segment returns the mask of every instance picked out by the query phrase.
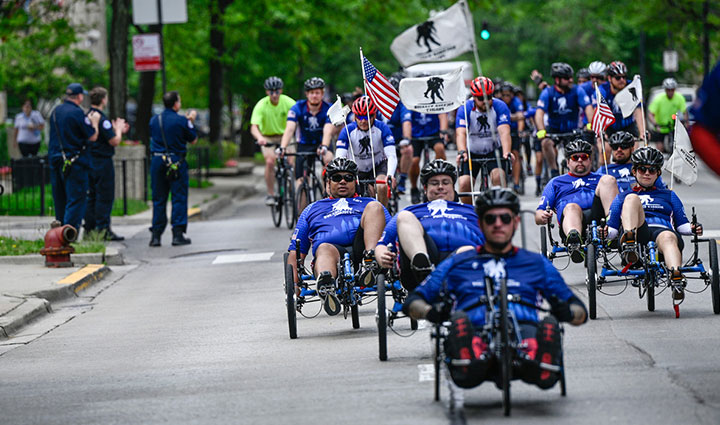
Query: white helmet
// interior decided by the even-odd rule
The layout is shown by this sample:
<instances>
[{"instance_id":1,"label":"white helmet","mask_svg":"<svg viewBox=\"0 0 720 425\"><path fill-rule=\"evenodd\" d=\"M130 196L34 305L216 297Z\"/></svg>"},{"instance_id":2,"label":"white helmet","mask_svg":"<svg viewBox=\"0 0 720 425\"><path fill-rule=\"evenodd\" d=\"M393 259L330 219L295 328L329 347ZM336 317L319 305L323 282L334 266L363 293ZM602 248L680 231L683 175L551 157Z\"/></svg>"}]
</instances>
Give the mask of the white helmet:
<instances>
[{"instance_id":1,"label":"white helmet","mask_svg":"<svg viewBox=\"0 0 720 425\"><path fill-rule=\"evenodd\" d=\"M605 75L607 68L606 64L600 61L593 61L593 62L589 64L588 69L589 73L592 75Z\"/></svg>"},{"instance_id":2,"label":"white helmet","mask_svg":"<svg viewBox=\"0 0 720 425\"><path fill-rule=\"evenodd\" d=\"M666 78L665 80L664 78L662 85L664 89L668 89L668 90L677 88L677 83L675 79L673 78Z\"/></svg>"}]
</instances>

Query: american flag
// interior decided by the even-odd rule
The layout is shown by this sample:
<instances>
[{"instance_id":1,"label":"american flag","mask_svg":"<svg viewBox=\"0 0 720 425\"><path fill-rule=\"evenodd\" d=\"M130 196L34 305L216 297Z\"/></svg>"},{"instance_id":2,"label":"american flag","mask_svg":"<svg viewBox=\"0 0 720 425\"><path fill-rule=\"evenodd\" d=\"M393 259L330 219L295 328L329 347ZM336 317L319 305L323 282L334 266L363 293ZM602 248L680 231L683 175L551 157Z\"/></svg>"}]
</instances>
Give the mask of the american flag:
<instances>
[{"instance_id":1,"label":"american flag","mask_svg":"<svg viewBox=\"0 0 720 425\"><path fill-rule=\"evenodd\" d=\"M600 135L608 126L612 125L615 121L614 115L612 111L598 90L596 93L596 96L598 100L598 105L597 109L594 114L592 121L592 129L596 135Z\"/></svg>"},{"instance_id":2,"label":"american flag","mask_svg":"<svg viewBox=\"0 0 720 425\"><path fill-rule=\"evenodd\" d=\"M400 99L399 94L389 82L384 75L380 72L363 56L363 63L366 89L367 93L371 98L385 117L391 117Z\"/></svg>"}]
</instances>

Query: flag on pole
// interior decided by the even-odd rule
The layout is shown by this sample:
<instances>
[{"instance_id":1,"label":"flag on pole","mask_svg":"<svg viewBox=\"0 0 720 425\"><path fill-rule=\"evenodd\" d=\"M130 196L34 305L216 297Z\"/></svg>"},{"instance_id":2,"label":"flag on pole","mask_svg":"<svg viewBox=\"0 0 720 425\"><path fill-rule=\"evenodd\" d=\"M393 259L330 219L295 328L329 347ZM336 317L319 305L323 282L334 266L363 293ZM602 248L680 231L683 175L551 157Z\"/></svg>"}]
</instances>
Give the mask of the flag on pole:
<instances>
[{"instance_id":1,"label":"flag on pole","mask_svg":"<svg viewBox=\"0 0 720 425\"><path fill-rule=\"evenodd\" d=\"M596 86L597 109L595 111L592 121L592 129L597 136L604 132L606 128L615 122L615 118L612 111L609 107Z\"/></svg>"},{"instance_id":2,"label":"flag on pole","mask_svg":"<svg viewBox=\"0 0 720 425\"><path fill-rule=\"evenodd\" d=\"M467 51L471 51L474 44L474 32L472 28L472 17L469 13L465 0L461 0L450 8L435 14L426 21L409 28L395 38L390 47L391 51L401 65L405 67L416 63L428 61L444 61L454 58Z\"/></svg>"},{"instance_id":3,"label":"flag on pole","mask_svg":"<svg viewBox=\"0 0 720 425\"><path fill-rule=\"evenodd\" d=\"M463 104L466 98L466 90L462 77L462 68L459 68L454 71L442 75L416 78L405 78L400 82L399 93L404 106L414 111L429 114L439 114L449 112L455 110Z\"/></svg>"},{"instance_id":4,"label":"flag on pole","mask_svg":"<svg viewBox=\"0 0 720 425\"><path fill-rule=\"evenodd\" d=\"M383 74L376 69L363 55L363 68L366 92L372 99L378 108L385 117L392 117L394 111L400 99L399 94Z\"/></svg>"},{"instance_id":5,"label":"flag on pole","mask_svg":"<svg viewBox=\"0 0 720 425\"><path fill-rule=\"evenodd\" d=\"M337 96L337 100L329 109L327 113L333 125L338 126L344 124L346 121L346 117L349 115L350 109L348 106L343 106L343 105L339 96Z\"/></svg>"},{"instance_id":6,"label":"flag on pole","mask_svg":"<svg viewBox=\"0 0 720 425\"><path fill-rule=\"evenodd\" d=\"M637 106L643 101L642 85L641 80L639 75L635 75L632 82L629 84L616 95L614 99L615 104L619 107L623 115L623 119L632 115Z\"/></svg>"},{"instance_id":7,"label":"flag on pole","mask_svg":"<svg viewBox=\"0 0 720 425\"><path fill-rule=\"evenodd\" d=\"M673 154L665 163L663 168L686 184L691 185L697 180L697 161L686 129L680 121L676 119L675 130L674 150Z\"/></svg>"}]
</instances>

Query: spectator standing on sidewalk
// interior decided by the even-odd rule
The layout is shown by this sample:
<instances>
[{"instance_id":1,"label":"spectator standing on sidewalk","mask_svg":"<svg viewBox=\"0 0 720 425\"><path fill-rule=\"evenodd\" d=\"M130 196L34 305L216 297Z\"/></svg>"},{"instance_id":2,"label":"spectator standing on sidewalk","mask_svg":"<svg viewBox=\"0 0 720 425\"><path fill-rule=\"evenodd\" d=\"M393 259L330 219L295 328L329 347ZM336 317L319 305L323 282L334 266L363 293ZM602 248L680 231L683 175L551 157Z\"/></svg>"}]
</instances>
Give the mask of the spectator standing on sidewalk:
<instances>
[{"instance_id":1,"label":"spectator standing on sidewalk","mask_svg":"<svg viewBox=\"0 0 720 425\"><path fill-rule=\"evenodd\" d=\"M108 101L108 91L101 87L96 87L89 92L91 106L90 111L96 111L100 116L98 128L99 132L97 140L90 146L91 162L89 178L88 205L85 216L85 234L95 229L106 240L121 241L125 238L117 235L112 231L110 226L115 187L115 172L113 160L114 147L119 145L123 133L127 132L128 126L123 118L117 118L112 121L103 113Z\"/></svg>"},{"instance_id":2,"label":"spectator standing on sidewalk","mask_svg":"<svg viewBox=\"0 0 720 425\"><path fill-rule=\"evenodd\" d=\"M50 176L56 219L63 224L71 225L79 231L86 209L90 162L89 145L97 139L100 116L96 111L92 111L86 116L80 105L87 93L79 83L71 83L65 91L66 97L65 102L56 107L49 119L50 130L49 149Z\"/></svg>"},{"instance_id":3,"label":"spectator standing on sidewalk","mask_svg":"<svg viewBox=\"0 0 720 425\"><path fill-rule=\"evenodd\" d=\"M183 235L187 232L188 210L188 191L189 183L188 166L185 159L187 151L187 143L194 143L197 139L197 132L193 124L197 115L197 111L193 110L188 111L184 117L178 113L181 107L181 97L177 91L171 91L163 94L164 112L153 117L150 121L151 142L150 149L152 156L150 170L153 207L153 214L151 231L152 235L149 245L153 247L161 246L161 236L167 224L166 208L168 195L172 194L172 204L171 223L173 236L172 245L187 245L192 241Z\"/></svg>"},{"instance_id":4,"label":"spectator standing on sidewalk","mask_svg":"<svg viewBox=\"0 0 720 425\"><path fill-rule=\"evenodd\" d=\"M39 150L41 141L41 132L44 128L45 122L41 114L37 111L32 109L32 103L30 99L26 99L22 107L22 112L17 114L14 121L14 137L23 158L36 156Z\"/></svg>"}]
</instances>

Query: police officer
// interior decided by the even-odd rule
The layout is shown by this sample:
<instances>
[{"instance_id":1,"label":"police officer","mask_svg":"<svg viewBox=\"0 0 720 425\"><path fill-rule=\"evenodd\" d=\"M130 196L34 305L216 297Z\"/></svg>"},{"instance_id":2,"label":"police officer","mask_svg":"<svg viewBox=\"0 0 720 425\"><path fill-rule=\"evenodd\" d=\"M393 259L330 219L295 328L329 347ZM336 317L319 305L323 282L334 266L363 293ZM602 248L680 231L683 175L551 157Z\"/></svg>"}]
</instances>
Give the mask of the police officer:
<instances>
[{"instance_id":1,"label":"police officer","mask_svg":"<svg viewBox=\"0 0 720 425\"><path fill-rule=\"evenodd\" d=\"M151 140L150 148L152 155L150 172L153 203L152 236L149 246L154 247L161 245L161 236L167 224L166 206L168 193L172 193L172 206L171 221L173 236L172 245L183 245L190 244L191 240L183 235L187 230L188 187L189 183L188 166L185 157L187 152L186 143L194 143L197 139L197 133L193 123L197 115L196 110L190 110L184 117L177 113L181 107L181 97L177 91L171 91L163 94L164 111L150 120Z\"/></svg>"},{"instance_id":2,"label":"police officer","mask_svg":"<svg viewBox=\"0 0 720 425\"><path fill-rule=\"evenodd\" d=\"M97 139L100 116L96 111L92 111L86 116L80 105L87 93L79 83L72 83L65 89L66 100L54 110L50 118L49 160L50 164L50 175L56 220L79 229L85 213L87 203L86 196L88 188L88 175L90 163L89 145Z\"/></svg>"},{"instance_id":3,"label":"police officer","mask_svg":"<svg viewBox=\"0 0 720 425\"><path fill-rule=\"evenodd\" d=\"M121 141L122 133L127 131L127 124L123 118L117 118L112 122L103 112L108 100L108 93L106 89L101 87L96 87L89 92L91 106L90 111L96 111L100 116L98 137L95 143L90 146L91 164L89 179L88 206L85 216L85 234L96 229L106 240L117 241L124 240L124 237L116 235L110 228L110 217L114 199L115 179L115 173L113 161L114 149Z\"/></svg>"}]
</instances>

